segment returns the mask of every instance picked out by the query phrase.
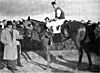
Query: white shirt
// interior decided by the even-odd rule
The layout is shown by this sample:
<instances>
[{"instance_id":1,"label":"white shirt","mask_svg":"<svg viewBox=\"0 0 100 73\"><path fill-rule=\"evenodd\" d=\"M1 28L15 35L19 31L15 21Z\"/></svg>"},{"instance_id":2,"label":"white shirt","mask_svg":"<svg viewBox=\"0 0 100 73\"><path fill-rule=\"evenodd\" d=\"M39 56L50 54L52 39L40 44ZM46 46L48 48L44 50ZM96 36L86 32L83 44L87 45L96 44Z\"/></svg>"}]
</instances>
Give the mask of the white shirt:
<instances>
[{"instance_id":1,"label":"white shirt","mask_svg":"<svg viewBox=\"0 0 100 73\"><path fill-rule=\"evenodd\" d=\"M18 46L19 44L20 46L20 42L16 40ZM17 35L19 36L19 32L16 30Z\"/></svg>"},{"instance_id":2,"label":"white shirt","mask_svg":"<svg viewBox=\"0 0 100 73\"><path fill-rule=\"evenodd\" d=\"M4 23L0 23L1 26L2 24L2 29L4 29Z\"/></svg>"}]
</instances>

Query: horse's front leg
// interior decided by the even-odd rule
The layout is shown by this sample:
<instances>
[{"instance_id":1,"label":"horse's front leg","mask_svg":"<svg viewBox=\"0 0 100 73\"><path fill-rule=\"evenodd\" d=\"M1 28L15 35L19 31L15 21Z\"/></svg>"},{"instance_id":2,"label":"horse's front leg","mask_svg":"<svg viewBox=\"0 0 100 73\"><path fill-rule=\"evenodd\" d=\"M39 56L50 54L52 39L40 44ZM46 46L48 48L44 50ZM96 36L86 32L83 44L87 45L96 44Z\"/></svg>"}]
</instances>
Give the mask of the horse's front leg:
<instances>
[{"instance_id":1,"label":"horse's front leg","mask_svg":"<svg viewBox=\"0 0 100 73\"><path fill-rule=\"evenodd\" d=\"M46 51L47 57L47 66L46 70L48 71L50 66L51 61L50 54L49 46L47 44L46 50L47 48L47 53Z\"/></svg>"},{"instance_id":2,"label":"horse's front leg","mask_svg":"<svg viewBox=\"0 0 100 73\"><path fill-rule=\"evenodd\" d=\"M92 62L89 50L86 48L88 47L84 48L84 50L86 53L88 58L89 64L88 69L91 69L92 65Z\"/></svg>"},{"instance_id":3,"label":"horse's front leg","mask_svg":"<svg viewBox=\"0 0 100 73\"><path fill-rule=\"evenodd\" d=\"M79 67L80 63L81 65L83 54L83 50L81 46L79 52L79 56L78 67Z\"/></svg>"},{"instance_id":4,"label":"horse's front leg","mask_svg":"<svg viewBox=\"0 0 100 73\"><path fill-rule=\"evenodd\" d=\"M83 54L83 48L79 40L77 40L79 39L75 40L75 44L78 51L79 57L79 58L76 70L80 69L79 68L80 63L81 65Z\"/></svg>"}]
</instances>

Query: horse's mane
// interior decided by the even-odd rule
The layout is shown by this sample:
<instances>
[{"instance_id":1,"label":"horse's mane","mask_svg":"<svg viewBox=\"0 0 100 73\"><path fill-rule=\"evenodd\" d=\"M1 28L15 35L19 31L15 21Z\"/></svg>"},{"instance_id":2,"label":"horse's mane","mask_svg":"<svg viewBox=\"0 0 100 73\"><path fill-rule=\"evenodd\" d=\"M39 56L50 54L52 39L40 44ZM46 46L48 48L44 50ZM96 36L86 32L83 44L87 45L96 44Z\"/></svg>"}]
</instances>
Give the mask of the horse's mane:
<instances>
[{"instance_id":1,"label":"horse's mane","mask_svg":"<svg viewBox=\"0 0 100 73\"><path fill-rule=\"evenodd\" d=\"M30 21L35 22L41 24L47 24L45 22L36 20L34 19L30 19Z\"/></svg>"}]
</instances>

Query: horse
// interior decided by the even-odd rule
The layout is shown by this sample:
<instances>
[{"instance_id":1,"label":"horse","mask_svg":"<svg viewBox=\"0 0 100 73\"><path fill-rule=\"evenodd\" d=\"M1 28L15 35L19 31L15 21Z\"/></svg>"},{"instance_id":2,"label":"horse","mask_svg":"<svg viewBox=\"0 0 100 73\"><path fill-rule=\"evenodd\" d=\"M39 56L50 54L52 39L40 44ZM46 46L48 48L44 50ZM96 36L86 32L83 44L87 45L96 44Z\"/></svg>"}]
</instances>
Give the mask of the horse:
<instances>
[{"instance_id":1,"label":"horse","mask_svg":"<svg viewBox=\"0 0 100 73\"><path fill-rule=\"evenodd\" d=\"M65 20L67 21L63 21L65 22L61 25L61 33L59 34L63 35L62 39L63 38L61 42L60 40L60 43L70 38L72 39L75 44L79 54L79 59L77 67L79 67L80 63L82 62L83 50L84 50L87 55L89 62L89 67L87 68L90 68L92 64L90 53L90 51L88 49L87 44L88 46L87 41L88 41L87 36L88 36L86 28L83 23L76 21L73 22L69 21ZM32 24L34 28L39 34L40 38L42 34L42 38L43 37L43 36L47 31L47 29L45 25L47 25L45 23L34 20L31 20ZM48 67L50 64L50 54L49 53L47 54L48 56ZM42 39L44 44L46 45L44 46L48 48L48 44L47 43L44 39L43 39ZM47 49L47 52L50 52L49 49ZM40 23L42 24L37 24ZM47 34L46 35L47 37Z\"/></svg>"},{"instance_id":2,"label":"horse","mask_svg":"<svg viewBox=\"0 0 100 73\"><path fill-rule=\"evenodd\" d=\"M24 29L23 27L24 34L23 32L24 38L21 42L22 46L22 49L26 50L24 49L33 50L34 50L34 48L37 50L44 50L47 56L47 68L46 68L48 71L50 64L50 51L48 45L49 47L49 40L50 42L49 37L47 34L49 34L45 31L47 31L46 24L45 22L40 21L32 19L28 20L25 20L23 23Z\"/></svg>"},{"instance_id":3,"label":"horse","mask_svg":"<svg viewBox=\"0 0 100 73\"><path fill-rule=\"evenodd\" d=\"M62 36L63 40L59 42L62 42L70 38L72 39L75 44L79 54L79 62L78 60L77 68L78 68L82 61L83 51L84 50L87 55L89 63L88 69L90 69L92 65L92 63L89 49L88 48L88 42L89 40L88 35L87 31L88 33L86 26L82 23L78 21L72 21L74 22L70 21L65 20L63 24L61 26L61 33L60 33ZM30 39L32 40L34 38L32 37L34 32L32 31L36 31L36 34L37 32L39 38L37 39L43 43L45 52L47 53L47 63L48 61L47 69L49 68L50 64L50 51L48 45L50 44L48 43L50 40L50 36L52 37L50 34L49 36L47 30L48 28L46 27L46 23L44 22L32 19L26 21L31 22L32 27L33 25L32 30L31 29L29 33L28 29L29 30L28 28L25 29L26 33L25 31L26 34L24 35L28 34L26 35L30 35L32 36L27 36L25 37L29 38L26 42L29 42ZM30 46L34 44L34 42L30 42L31 43ZM33 48L32 46L31 48Z\"/></svg>"},{"instance_id":4,"label":"horse","mask_svg":"<svg viewBox=\"0 0 100 73\"><path fill-rule=\"evenodd\" d=\"M90 69L92 65L92 63L90 53L87 46L88 44L87 45L88 39L87 38L88 36L86 28L83 23L82 23L78 21L72 21L74 22L65 20L61 27L61 34L62 34L65 39L66 37L66 39L70 37L74 43L78 51L79 56L78 65L77 63L77 68L78 68L82 61L83 51L84 50L87 55L89 63L88 69ZM66 34L67 31L68 34Z\"/></svg>"}]
</instances>

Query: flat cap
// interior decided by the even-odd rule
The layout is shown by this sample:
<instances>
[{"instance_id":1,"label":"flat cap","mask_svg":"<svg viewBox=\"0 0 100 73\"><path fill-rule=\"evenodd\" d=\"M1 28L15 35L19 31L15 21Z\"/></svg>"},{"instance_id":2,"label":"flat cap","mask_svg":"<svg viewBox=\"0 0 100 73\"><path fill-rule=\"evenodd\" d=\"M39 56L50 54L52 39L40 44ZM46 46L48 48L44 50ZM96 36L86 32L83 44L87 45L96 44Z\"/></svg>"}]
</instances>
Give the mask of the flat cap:
<instances>
[{"instance_id":1,"label":"flat cap","mask_svg":"<svg viewBox=\"0 0 100 73\"><path fill-rule=\"evenodd\" d=\"M53 5L57 3L54 1L50 3Z\"/></svg>"}]
</instances>

